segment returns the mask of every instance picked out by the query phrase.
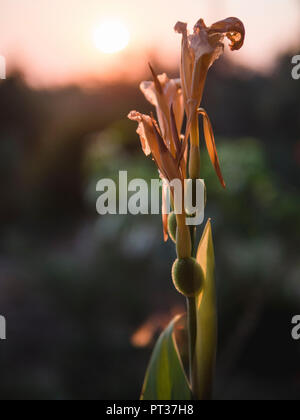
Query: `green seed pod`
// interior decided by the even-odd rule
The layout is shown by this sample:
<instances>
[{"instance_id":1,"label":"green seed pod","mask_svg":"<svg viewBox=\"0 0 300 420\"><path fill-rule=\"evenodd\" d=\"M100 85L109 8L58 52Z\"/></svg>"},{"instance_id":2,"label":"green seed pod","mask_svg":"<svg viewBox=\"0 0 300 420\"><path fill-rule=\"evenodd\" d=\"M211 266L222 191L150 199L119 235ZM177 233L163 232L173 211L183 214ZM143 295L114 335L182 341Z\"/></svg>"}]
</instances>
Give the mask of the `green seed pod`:
<instances>
[{"instance_id":1,"label":"green seed pod","mask_svg":"<svg viewBox=\"0 0 300 420\"><path fill-rule=\"evenodd\" d=\"M195 297L201 292L204 282L204 275L203 271L201 267L194 258L185 258L183 259L177 259L174 263L172 270L172 277L174 285L178 292L187 297Z\"/></svg>"},{"instance_id":2,"label":"green seed pod","mask_svg":"<svg viewBox=\"0 0 300 420\"><path fill-rule=\"evenodd\" d=\"M176 239L177 223L176 216L174 212L171 212L168 217L168 230L170 237L174 243L176 243Z\"/></svg>"}]
</instances>

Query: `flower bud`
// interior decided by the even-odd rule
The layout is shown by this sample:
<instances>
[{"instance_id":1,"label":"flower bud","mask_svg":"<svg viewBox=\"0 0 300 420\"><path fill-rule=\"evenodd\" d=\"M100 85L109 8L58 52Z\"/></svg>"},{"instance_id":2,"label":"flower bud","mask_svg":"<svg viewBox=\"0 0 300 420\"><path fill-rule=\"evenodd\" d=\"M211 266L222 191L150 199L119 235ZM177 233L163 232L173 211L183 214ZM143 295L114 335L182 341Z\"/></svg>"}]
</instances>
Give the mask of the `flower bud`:
<instances>
[{"instance_id":1,"label":"flower bud","mask_svg":"<svg viewBox=\"0 0 300 420\"><path fill-rule=\"evenodd\" d=\"M173 212L171 212L168 217L168 229L169 235L173 242L176 243L176 242L177 222L175 213Z\"/></svg>"},{"instance_id":2,"label":"flower bud","mask_svg":"<svg viewBox=\"0 0 300 420\"><path fill-rule=\"evenodd\" d=\"M203 271L201 267L194 258L185 258L183 259L178 259L174 262L172 270L172 277L174 285L178 292L187 297L195 297L201 292L204 282L204 275Z\"/></svg>"}]
</instances>

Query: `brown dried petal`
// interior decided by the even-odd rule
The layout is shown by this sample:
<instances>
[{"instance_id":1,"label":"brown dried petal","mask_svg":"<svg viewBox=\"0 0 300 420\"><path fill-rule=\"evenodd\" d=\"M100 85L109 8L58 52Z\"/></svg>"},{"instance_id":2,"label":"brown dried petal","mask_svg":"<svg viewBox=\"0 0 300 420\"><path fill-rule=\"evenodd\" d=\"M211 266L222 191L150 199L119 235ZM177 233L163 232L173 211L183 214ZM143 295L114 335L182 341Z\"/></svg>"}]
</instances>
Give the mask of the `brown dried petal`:
<instances>
[{"instance_id":1,"label":"brown dried petal","mask_svg":"<svg viewBox=\"0 0 300 420\"><path fill-rule=\"evenodd\" d=\"M219 160L213 131L212 127L211 122L208 115L204 109L201 107L198 111L199 114L203 116L204 135L210 159L214 167L221 184L226 189L226 185L220 168L220 164Z\"/></svg>"},{"instance_id":2,"label":"brown dried petal","mask_svg":"<svg viewBox=\"0 0 300 420\"><path fill-rule=\"evenodd\" d=\"M149 143L149 132L147 133L145 132L149 130L147 130L145 125L147 122L147 116L144 116L136 111L131 111L128 116L129 120L136 121L138 124L137 134L139 135L141 143L142 149L147 157L151 154L151 149ZM152 120L148 117L149 118L148 123Z\"/></svg>"},{"instance_id":3,"label":"brown dried petal","mask_svg":"<svg viewBox=\"0 0 300 420\"><path fill-rule=\"evenodd\" d=\"M217 22L211 26L208 30L209 34L214 33L221 33L226 34L227 38L231 41L230 47L232 51L238 50L243 46L245 38L245 28L243 23L238 18L232 17L227 18L227 19Z\"/></svg>"}]
</instances>

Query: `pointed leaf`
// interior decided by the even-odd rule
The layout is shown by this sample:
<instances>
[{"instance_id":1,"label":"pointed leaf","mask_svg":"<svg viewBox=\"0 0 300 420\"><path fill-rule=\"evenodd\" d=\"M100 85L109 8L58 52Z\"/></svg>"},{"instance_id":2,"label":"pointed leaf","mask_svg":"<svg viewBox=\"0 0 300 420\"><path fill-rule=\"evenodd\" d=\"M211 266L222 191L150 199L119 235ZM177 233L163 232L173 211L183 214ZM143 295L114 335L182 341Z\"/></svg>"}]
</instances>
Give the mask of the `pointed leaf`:
<instances>
[{"instance_id":1,"label":"pointed leaf","mask_svg":"<svg viewBox=\"0 0 300 420\"><path fill-rule=\"evenodd\" d=\"M203 291L200 296L196 299L197 319L197 334L194 364L194 370L195 374L194 378L195 392L197 399L202 400L207 400L211 398L213 377L214 375L216 355L217 339L217 317L216 302L215 279L215 264L213 240L210 219L207 224L200 242L197 254L197 260L204 272L204 284Z\"/></svg>"},{"instance_id":2,"label":"pointed leaf","mask_svg":"<svg viewBox=\"0 0 300 420\"><path fill-rule=\"evenodd\" d=\"M185 329L185 318L181 316L177 316L170 324L167 328L161 335L154 349L147 372L142 392L141 400L191 400L191 393L189 385L183 365L183 356L186 352L185 346L186 342ZM180 339L183 333L185 339Z\"/></svg>"}]
</instances>

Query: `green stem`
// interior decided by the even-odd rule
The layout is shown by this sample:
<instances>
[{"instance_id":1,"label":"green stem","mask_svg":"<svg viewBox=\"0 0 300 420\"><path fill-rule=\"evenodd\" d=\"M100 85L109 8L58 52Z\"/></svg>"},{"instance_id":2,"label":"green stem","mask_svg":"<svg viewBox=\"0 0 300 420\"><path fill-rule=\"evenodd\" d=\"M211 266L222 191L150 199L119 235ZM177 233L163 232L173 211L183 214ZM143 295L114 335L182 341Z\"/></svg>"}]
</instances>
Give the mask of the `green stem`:
<instances>
[{"instance_id":1,"label":"green stem","mask_svg":"<svg viewBox=\"0 0 300 420\"><path fill-rule=\"evenodd\" d=\"M196 258L197 251L196 244L196 235L197 231L196 226L190 226L190 234L191 238L192 250L191 256L194 258Z\"/></svg>"},{"instance_id":2,"label":"green stem","mask_svg":"<svg viewBox=\"0 0 300 420\"><path fill-rule=\"evenodd\" d=\"M194 362L195 350L197 332L197 328L196 305L196 298L187 298L187 309L188 327L188 331L189 353L189 376L191 388L192 396L192 400L195 396L195 389L193 369Z\"/></svg>"},{"instance_id":3,"label":"green stem","mask_svg":"<svg viewBox=\"0 0 300 420\"><path fill-rule=\"evenodd\" d=\"M196 394L195 391L195 387L194 378L195 376L193 371L194 367L194 361L196 344L197 332L197 321L196 300L195 296L187 299L187 318L188 332L189 354L189 376L192 394L192 399L195 399ZM195 226L191 226L190 231L192 246L192 257L195 257L197 251L195 246L196 242L196 230Z\"/></svg>"}]
</instances>

